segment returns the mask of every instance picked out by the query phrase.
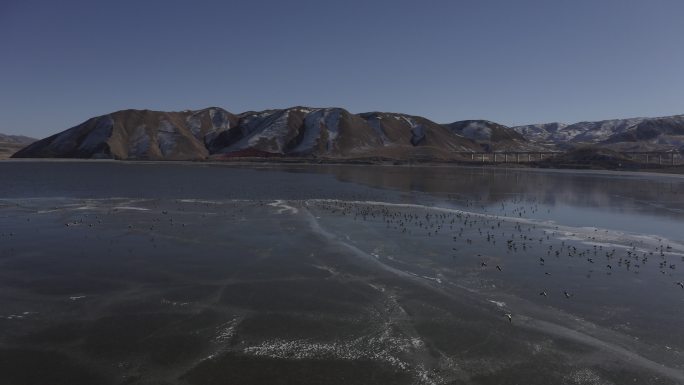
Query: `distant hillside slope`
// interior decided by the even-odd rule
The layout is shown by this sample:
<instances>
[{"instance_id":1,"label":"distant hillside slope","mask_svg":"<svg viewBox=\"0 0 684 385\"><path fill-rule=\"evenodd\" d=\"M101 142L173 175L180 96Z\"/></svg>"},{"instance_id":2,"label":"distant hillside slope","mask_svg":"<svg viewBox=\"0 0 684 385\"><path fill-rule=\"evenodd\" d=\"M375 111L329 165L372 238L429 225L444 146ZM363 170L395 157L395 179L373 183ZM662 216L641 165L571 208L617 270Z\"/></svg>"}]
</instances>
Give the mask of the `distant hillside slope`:
<instances>
[{"instance_id":1,"label":"distant hillside slope","mask_svg":"<svg viewBox=\"0 0 684 385\"><path fill-rule=\"evenodd\" d=\"M542 144L531 141L519 132L509 127L487 120L464 120L444 125L453 132L476 141L487 151L524 151L547 150Z\"/></svg>"},{"instance_id":2,"label":"distant hillside slope","mask_svg":"<svg viewBox=\"0 0 684 385\"><path fill-rule=\"evenodd\" d=\"M5 159L11 157L15 152L36 141L37 139L32 138L24 136L14 135L9 135L0 133L0 159Z\"/></svg>"}]
</instances>

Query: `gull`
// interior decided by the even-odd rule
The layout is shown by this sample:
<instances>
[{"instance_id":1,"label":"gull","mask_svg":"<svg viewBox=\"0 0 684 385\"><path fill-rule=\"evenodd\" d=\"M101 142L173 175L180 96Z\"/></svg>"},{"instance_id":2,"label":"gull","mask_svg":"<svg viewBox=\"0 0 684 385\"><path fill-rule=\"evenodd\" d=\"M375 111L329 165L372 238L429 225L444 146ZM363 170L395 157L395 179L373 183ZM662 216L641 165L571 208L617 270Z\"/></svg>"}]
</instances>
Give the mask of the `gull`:
<instances>
[{"instance_id":1,"label":"gull","mask_svg":"<svg viewBox=\"0 0 684 385\"><path fill-rule=\"evenodd\" d=\"M507 313L504 315L508 318L509 322L512 322L512 314L508 313Z\"/></svg>"}]
</instances>

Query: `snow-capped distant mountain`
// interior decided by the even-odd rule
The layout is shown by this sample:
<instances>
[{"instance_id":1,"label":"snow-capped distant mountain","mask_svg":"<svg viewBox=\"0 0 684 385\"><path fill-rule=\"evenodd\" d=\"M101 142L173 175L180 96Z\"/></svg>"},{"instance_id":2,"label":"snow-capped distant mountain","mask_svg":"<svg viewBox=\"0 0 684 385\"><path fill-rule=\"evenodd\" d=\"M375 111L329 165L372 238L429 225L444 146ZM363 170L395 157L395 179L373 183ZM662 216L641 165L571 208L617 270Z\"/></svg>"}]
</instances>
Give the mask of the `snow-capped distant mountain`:
<instances>
[{"instance_id":1,"label":"snow-capped distant mountain","mask_svg":"<svg viewBox=\"0 0 684 385\"><path fill-rule=\"evenodd\" d=\"M607 140L617 134L621 134L636 129L640 123L652 119L642 118L632 118L628 119L623 119L607 120L595 122L581 122L569 125L555 133L554 140L565 140L586 143L598 143Z\"/></svg>"},{"instance_id":2,"label":"snow-capped distant mountain","mask_svg":"<svg viewBox=\"0 0 684 385\"><path fill-rule=\"evenodd\" d=\"M667 117L618 119L593 122L581 122L569 125L557 123L518 126L512 128L530 140L537 142L549 142L561 147L569 145L588 144L595 144L618 150L629 151L641 151L677 149L684 150L684 115L676 115Z\"/></svg>"},{"instance_id":3,"label":"snow-capped distant mountain","mask_svg":"<svg viewBox=\"0 0 684 385\"><path fill-rule=\"evenodd\" d=\"M506 126L486 120L466 120L452 123L445 125L454 131L462 135L471 139L482 141L518 140L525 140L520 134Z\"/></svg>"},{"instance_id":4,"label":"snow-capped distant mountain","mask_svg":"<svg viewBox=\"0 0 684 385\"><path fill-rule=\"evenodd\" d=\"M531 141L540 142L546 142L550 140L550 136L568 126L566 124L555 122L553 123L535 124L512 127L512 129L520 134L527 139Z\"/></svg>"}]
</instances>

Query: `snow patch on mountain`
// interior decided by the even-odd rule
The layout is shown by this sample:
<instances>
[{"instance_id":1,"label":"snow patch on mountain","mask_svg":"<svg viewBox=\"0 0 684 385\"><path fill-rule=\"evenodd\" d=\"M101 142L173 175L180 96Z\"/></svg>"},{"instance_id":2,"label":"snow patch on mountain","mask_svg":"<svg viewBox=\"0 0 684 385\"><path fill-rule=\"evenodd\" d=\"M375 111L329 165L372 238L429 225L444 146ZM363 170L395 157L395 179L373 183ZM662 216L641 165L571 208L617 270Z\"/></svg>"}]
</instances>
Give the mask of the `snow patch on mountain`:
<instances>
[{"instance_id":1,"label":"snow patch on mountain","mask_svg":"<svg viewBox=\"0 0 684 385\"><path fill-rule=\"evenodd\" d=\"M409 124L411 131L411 144L416 145L424 141L426 137L424 127L420 124L416 123L415 119L404 116L402 118Z\"/></svg>"},{"instance_id":2,"label":"snow patch on mountain","mask_svg":"<svg viewBox=\"0 0 684 385\"><path fill-rule=\"evenodd\" d=\"M339 134L339 122L342 110L338 108L326 108L315 110L305 116L304 121L304 135L301 142L293 151L297 153L308 153L314 150L317 144L319 144L324 130L327 134L327 138L325 151L330 152L334 147L335 141Z\"/></svg>"},{"instance_id":3,"label":"snow patch on mountain","mask_svg":"<svg viewBox=\"0 0 684 385\"><path fill-rule=\"evenodd\" d=\"M128 155L129 157L138 158L144 157L148 152L150 148L151 141L146 129L146 127L143 123L143 125L137 126L129 137L129 147Z\"/></svg>"},{"instance_id":4,"label":"snow patch on mountain","mask_svg":"<svg viewBox=\"0 0 684 385\"><path fill-rule=\"evenodd\" d=\"M193 136L198 139L201 139L201 128L202 124L201 121L201 117L197 114L192 114L186 118L186 124L190 130Z\"/></svg>"},{"instance_id":5,"label":"snow patch on mountain","mask_svg":"<svg viewBox=\"0 0 684 385\"><path fill-rule=\"evenodd\" d=\"M237 151L249 148L255 147L265 151L280 153L284 151L286 137L289 131L288 121L290 113L285 109L280 111L267 111L256 113L247 113L242 116L239 125L239 129L242 135L241 139L227 148L225 152Z\"/></svg>"},{"instance_id":6,"label":"snow patch on mountain","mask_svg":"<svg viewBox=\"0 0 684 385\"><path fill-rule=\"evenodd\" d=\"M480 140L490 140L492 133L492 129L486 124L487 122L474 121L469 123L462 129L461 134L466 137L471 139Z\"/></svg>"},{"instance_id":7,"label":"snow patch on mountain","mask_svg":"<svg viewBox=\"0 0 684 385\"><path fill-rule=\"evenodd\" d=\"M559 131L564 129L568 125L563 123L554 122L552 123L532 124L513 127L511 128L529 140L537 142L545 142L549 140L551 135Z\"/></svg>"},{"instance_id":8,"label":"snow patch on mountain","mask_svg":"<svg viewBox=\"0 0 684 385\"><path fill-rule=\"evenodd\" d=\"M595 122L584 122L576 123L566 127L561 132L567 133L569 137L565 140L570 140L582 142L597 142L606 140L611 136L635 129L638 124L645 120L644 118L633 118L631 119L610 120Z\"/></svg>"},{"instance_id":9,"label":"snow patch on mountain","mask_svg":"<svg viewBox=\"0 0 684 385\"><path fill-rule=\"evenodd\" d=\"M87 137L82 141L78 149L82 151L95 151L105 143L111 135L112 133L114 122L111 116L106 116L99 118L93 129L89 132Z\"/></svg>"},{"instance_id":10,"label":"snow patch on mountain","mask_svg":"<svg viewBox=\"0 0 684 385\"><path fill-rule=\"evenodd\" d=\"M341 115L341 109L333 109L331 110L326 110L323 117L321 119L321 123L325 124L325 128L327 129L328 133L328 144L327 149L329 150L333 148L334 141L336 140L339 134L339 123Z\"/></svg>"},{"instance_id":11,"label":"snow patch on mountain","mask_svg":"<svg viewBox=\"0 0 684 385\"><path fill-rule=\"evenodd\" d=\"M157 135L157 139L160 152L163 156L167 156L173 153L177 145L177 138L178 134L176 126L172 123L167 120L161 120L158 128Z\"/></svg>"},{"instance_id":12,"label":"snow patch on mountain","mask_svg":"<svg viewBox=\"0 0 684 385\"><path fill-rule=\"evenodd\" d=\"M391 144L391 143L384 130L380 121L382 120L382 116L378 115L367 117L366 121L370 127L374 130L375 134L379 137L383 145L383 146L387 146Z\"/></svg>"},{"instance_id":13,"label":"snow patch on mountain","mask_svg":"<svg viewBox=\"0 0 684 385\"><path fill-rule=\"evenodd\" d=\"M264 141L271 143L276 146L268 149L272 152L283 152L285 143L284 140L289 132L288 121L290 112L286 110L278 114L273 114L268 117L273 118L268 120L264 124L260 125L258 130L253 131L252 135L246 140L247 147L253 147Z\"/></svg>"}]
</instances>

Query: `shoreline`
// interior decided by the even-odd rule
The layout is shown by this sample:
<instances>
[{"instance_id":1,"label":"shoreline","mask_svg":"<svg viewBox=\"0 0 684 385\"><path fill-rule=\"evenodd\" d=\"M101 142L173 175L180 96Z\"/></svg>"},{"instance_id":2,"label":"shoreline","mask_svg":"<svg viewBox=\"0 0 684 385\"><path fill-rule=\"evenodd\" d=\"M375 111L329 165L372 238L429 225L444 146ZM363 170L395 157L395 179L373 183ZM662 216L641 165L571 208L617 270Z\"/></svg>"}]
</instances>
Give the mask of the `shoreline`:
<instances>
[{"instance_id":1,"label":"shoreline","mask_svg":"<svg viewBox=\"0 0 684 385\"><path fill-rule=\"evenodd\" d=\"M679 178L684 178L684 165L664 166L657 168L646 167L642 168L633 167L629 168L571 167L553 167L549 165L541 164L476 162L460 161L394 161L390 160L382 161L360 160L312 159L295 158L279 160L271 158L243 158L232 160L215 160L211 159L195 160L127 160L105 159L67 158L9 158L0 160L0 164L5 163L110 163L133 164L162 164L203 165L237 167L254 167L303 166L307 167L334 166L350 166L363 167L367 166L380 167L417 168L423 167L438 168L498 169L503 170L510 170L563 173L579 173L613 175L652 176L665 176Z\"/></svg>"}]
</instances>

